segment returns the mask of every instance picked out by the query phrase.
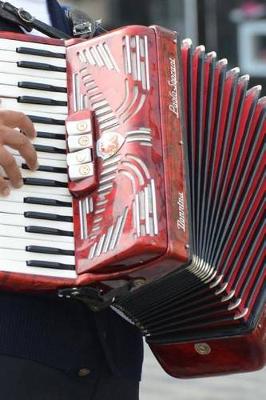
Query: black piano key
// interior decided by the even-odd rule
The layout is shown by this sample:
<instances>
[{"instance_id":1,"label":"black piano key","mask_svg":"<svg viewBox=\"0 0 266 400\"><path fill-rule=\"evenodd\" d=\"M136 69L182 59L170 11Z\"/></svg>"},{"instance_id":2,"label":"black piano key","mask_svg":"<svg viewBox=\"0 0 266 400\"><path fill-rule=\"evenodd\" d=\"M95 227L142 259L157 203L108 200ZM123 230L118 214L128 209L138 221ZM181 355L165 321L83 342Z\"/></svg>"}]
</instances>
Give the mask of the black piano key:
<instances>
[{"instance_id":1,"label":"black piano key","mask_svg":"<svg viewBox=\"0 0 266 400\"><path fill-rule=\"evenodd\" d=\"M37 152L43 152L53 154L66 154L66 150L65 149L57 148L52 146L48 146L44 145L34 144L34 147Z\"/></svg>"},{"instance_id":2,"label":"black piano key","mask_svg":"<svg viewBox=\"0 0 266 400\"><path fill-rule=\"evenodd\" d=\"M48 166L44 166L40 165L38 169L38 171L44 172L59 173L67 174L67 168L59 167Z\"/></svg>"},{"instance_id":3,"label":"black piano key","mask_svg":"<svg viewBox=\"0 0 266 400\"><path fill-rule=\"evenodd\" d=\"M29 233L34 233L39 234L50 235L73 237L73 232L59 229L55 228L46 227L36 226L27 226L26 228L25 226L25 231Z\"/></svg>"},{"instance_id":4,"label":"black piano key","mask_svg":"<svg viewBox=\"0 0 266 400\"><path fill-rule=\"evenodd\" d=\"M26 250L27 252L38 253L46 254L61 255L73 256L75 255L74 251L57 248L41 246L37 246L29 245L31 246L26 246Z\"/></svg>"},{"instance_id":5,"label":"black piano key","mask_svg":"<svg viewBox=\"0 0 266 400\"><path fill-rule=\"evenodd\" d=\"M18 61L17 64L18 67L25 68L33 69L37 70L41 70L57 72L66 72L66 68L64 67L55 66L47 63L43 63L27 61Z\"/></svg>"},{"instance_id":6,"label":"black piano key","mask_svg":"<svg viewBox=\"0 0 266 400\"><path fill-rule=\"evenodd\" d=\"M64 59L66 58L65 54L61 53L54 52L46 50L30 48L26 47L18 47L17 49L16 47L16 52L20 54L34 55L39 56L47 57Z\"/></svg>"},{"instance_id":7,"label":"black piano key","mask_svg":"<svg viewBox=\"0 0 266 400\"><path fill-rule=\"evenodd\" d=\"M17 103L33 104L37 104L51 106L61 106L65 107L67 106L67 102L65 101L60 101L48 98L44 98L32 96L19 96L17 100L19 102Z\"/></svg>"},{"instance_id":8,"label":"black piano key","mask_svg":"<svg viewBox=\"0 0 266 400\"><path fill-rule=\"evenodd\" d=\"M54 199L47 198L31 197L28 197L24 198L24 203L29 204L34 204L51 206L64 207L72 207L72 203L70 202L61 201Z\"/></svg>"},{"instance_id":9,"label":"black piano key","mask_svg":"<svg viewBox=\"0 0 266 400\"><path fill-rule=\"evenodd\" d=\"M73 218L71 216L67 216L55 214L39 212L28 211L24 212L24 218L39 219L48 220L50 221L73 222Z\"/></svg>"},{"instance_id":10,"label":"black piano key","mask_svg":"<svg viewBox=\"0 0 266 400\"><path fill-rule=\"evenodd\" d=\"M67 174L67 168L59 167L48 166L44 165L40 165L38 168L38 171L47 172L56 173L60 173ZM26 169L29 170L29 166L28 168L27 164L23 163L21 167L22 169Z\"/></svg>"},{"instance_id":11,"label":"black piano key","mask_svg":"<svg viewBox=\"0 0 266 400\"><path fill-rule=\"evenodd\" d=\"M32 115L28 115L28 116L34 124L35 123L39 123L53 125L65 125L65 120L61 120L47 117L44 117Z\"/></svg>"},{"instance_id":12,"label":"black piano key","mask_svg":"<svg viewBox=\"0 0 266 400\"><path fill-rule=\"evenodd\" d=\"M36 135L37 138L43 138L55 140L64 140L65 142L65 136L63 135L47 132L38 131Z\"/></svg>"},{"instance_id":13,"label":"black piano key","mask_svg":"<svg viewBox=\"0 0 266 400\"><path fill-rule=\"evenodd\" d=\"M60 182L55 180L35 178L24 178L23 181L25 185L39 186L54 187L67 187L68 185L68 184L64 182Z\"/></svg>"},{"instance_id":14,"label":"black piano key","mask_svg":"<svg viewBox=\"0 0 266 400\"><path fill-rule=\"evenodd\" d=\"M26 89L38 90L55 92L66 93L67 93L67 88L63 87L46 84L39 83L35 82L31 82L22 81L18 82L18 87Z\"/></svg>"},{"instance_id":15,"label":"black piano key","mask_svg":"<svg viewBox=\"0 0 266 400\"><path fill-rule=\"evenodd\" d=\"M61 263L44 261L36 260L28 260L30 261L26 261L26 265L30 267L34 267L49 268L53 269L70 270L75 270L75 265L65 264Z\"/></svg>"}]
</instances>

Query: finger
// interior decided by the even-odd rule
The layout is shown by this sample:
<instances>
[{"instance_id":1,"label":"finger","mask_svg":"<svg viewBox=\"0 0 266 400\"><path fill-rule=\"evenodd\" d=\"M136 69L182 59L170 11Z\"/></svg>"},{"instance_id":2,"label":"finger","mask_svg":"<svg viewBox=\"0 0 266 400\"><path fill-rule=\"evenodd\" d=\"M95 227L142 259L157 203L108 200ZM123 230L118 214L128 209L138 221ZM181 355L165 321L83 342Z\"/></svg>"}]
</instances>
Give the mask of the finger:
<instances>
[{"instance_id":1,"label":"finger","mask_svg":"<svg viewBox=\"0 0 266 400\"><path fill-rule=\"evenodd\" d=\"M1 139L0 139L2 144L7 145L14 149L18 151L25 160L29 168L34 170L38 168L37 158L37 154L30 140L26 136L19 132L13 129L6 127L2 127L1 132Z\"/></svg>"},{"instance_id":2,"label":"finger","mask_svg":"<svg viewBox=\"0 0 266 400\"><path fill-rule=\"evenodd\" d=\"M11 183L15 188L19 188L23 185L23 181L20 170L16 163L15 159L4 147L0 147L0 163L4 170Z\"/></svg>"},{"instance_id":3,"label":"finger","mask_svg":"<svg viewBox=\"0 0 266 400\"><path fill-rule=\"evenodd\" d=\"M5 125L11 128L19 128L25 135L31 139L33 139L36 135L35 129L33 124L29 117L28 117L24 114L25 113L8 110L0 110L0 119L1 125Z\"/></svg>"},{"instance_id":4,"label":"finger","mask_svg":"<svg viewBox=\"0 0 266 400\"><path fill-rule=\"evenodd\" d=\"M8 196L10 193L10 188L7 181L2 177L0 177L0 196Z\"/></svg>"}]
</instances>

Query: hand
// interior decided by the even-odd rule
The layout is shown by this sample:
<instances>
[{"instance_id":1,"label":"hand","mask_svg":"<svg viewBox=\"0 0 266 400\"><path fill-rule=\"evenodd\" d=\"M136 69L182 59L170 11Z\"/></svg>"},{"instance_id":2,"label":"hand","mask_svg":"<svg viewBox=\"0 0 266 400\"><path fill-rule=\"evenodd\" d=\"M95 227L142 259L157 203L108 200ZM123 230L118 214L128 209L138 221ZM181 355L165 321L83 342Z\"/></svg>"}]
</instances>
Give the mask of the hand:
<instances>
[{"instance_id":1,"label":"hand","mask_svg":"<svg viewBox=\"0 0 266 400\"><path fill-rule=\"evenodd\" d=\"M5 146L8 146L17 150L24 159L30 169L34 170L38 168L37 159L37 155L31 141L36 135L33 123L31 121L27 116L20 112L4 110L0 110L0 166L2 166L13 187L18 188L23 185L23 181L20 169L17 165L14 157L10 153ZM9 195L10 189L9 181L0 176L0 195L5 196ZM19 128L19 131L15 128Z\"/></svg>"}]
</instances>

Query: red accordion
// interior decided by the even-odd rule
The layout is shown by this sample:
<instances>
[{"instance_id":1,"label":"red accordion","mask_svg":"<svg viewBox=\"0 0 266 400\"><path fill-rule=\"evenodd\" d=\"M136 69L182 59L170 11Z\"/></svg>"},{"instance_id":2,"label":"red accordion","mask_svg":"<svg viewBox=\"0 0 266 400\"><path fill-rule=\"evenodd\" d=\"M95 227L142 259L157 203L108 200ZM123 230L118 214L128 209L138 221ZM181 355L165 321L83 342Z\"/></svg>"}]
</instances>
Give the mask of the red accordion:
<instances>
[{"instance_id":1,"label":"red accordion","mask_svg":"<svg viewBox=\"0 0 266 400\"><path fill-rule=\"evenodd\" d=\"M87 41L44 39L16 34L0 34L0 95L3 107L24 111L36 125L37 137L34 143L39 157L40 170L31 173L17 152L13 153L22 169L25 186L12 192L9 198L0 200L0 289L28 292L56 291L61 296L71 297L86 301L94 310L111 305L140 328L155 355L164 369L174 377L190 377L256 370L265 365L265 271L263 263L263 134L265 130L265 98L259 98L260 87L247 89L248 76L241 76L238 68L228 69L226 60L217 60L215 52L206 54L203 45L194 49L188 39L178 44L176 33L159 27L132 26L119 29Z\"/></svg>"}]
</instances>

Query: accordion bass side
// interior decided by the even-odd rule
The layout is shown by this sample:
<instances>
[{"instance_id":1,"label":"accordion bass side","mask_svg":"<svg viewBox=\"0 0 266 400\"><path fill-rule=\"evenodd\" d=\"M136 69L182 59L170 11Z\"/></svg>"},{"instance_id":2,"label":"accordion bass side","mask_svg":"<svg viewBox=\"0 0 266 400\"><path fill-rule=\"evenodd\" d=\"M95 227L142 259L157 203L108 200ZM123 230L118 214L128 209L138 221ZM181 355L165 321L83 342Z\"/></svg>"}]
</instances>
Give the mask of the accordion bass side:
<instances>
[{"instance_id":1,"label":"accordion bass side","mask_svg":"<svg viewBox=\"0 0 266 400\"><path fill-rule=\"evenodd\" d=\"M59 291L60 297L71 297L85 301L95 311L110 305L140 328L159 362L168 373L176 377L193 377L255 370L264 367L266 359L265 298L265 271L263 263L263 134L265 130L265 98L260 98L260 87L248 88L248 76L241 76L238 68L229 69L226 60L218 60L214 52L206 54L203 46L193 48L189 39L179 43L175 32L158 27L131 26L119 29L87 41L70 40L66 42L6 34L0 34L0 57L12 57L7 66L0 59L0 95L3 107L20 110L28 114L36 125L37 137L34 143L38 152L40 169L30 173L18 154L13 153L22 168L25 186L13 192L8 199L0 199L0 289L28 292Z\"/></svg>"}]
</instances>

